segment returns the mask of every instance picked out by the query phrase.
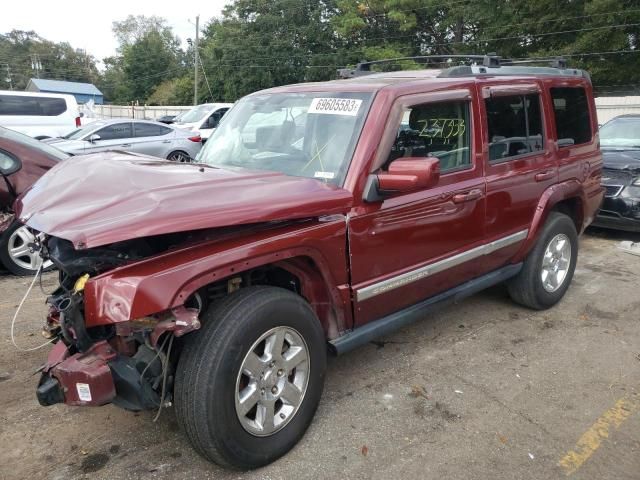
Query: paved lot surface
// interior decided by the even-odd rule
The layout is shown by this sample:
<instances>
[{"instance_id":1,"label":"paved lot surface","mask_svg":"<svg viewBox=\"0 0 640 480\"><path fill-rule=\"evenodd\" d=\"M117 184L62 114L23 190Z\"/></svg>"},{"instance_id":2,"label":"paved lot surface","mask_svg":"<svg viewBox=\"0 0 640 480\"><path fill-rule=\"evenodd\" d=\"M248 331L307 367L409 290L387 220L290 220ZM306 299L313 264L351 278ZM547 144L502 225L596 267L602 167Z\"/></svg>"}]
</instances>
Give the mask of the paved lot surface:
<instances>
[{"instance_id":1,"label":"paved lot surface","mask_svg":"<svg viewBox=\"0 0 640 480\"><path fill-rule=\"evenodd\" d=\"M298 448L268 468L246 473L224 471L204 461L191 450L178 428L172 409L163 412L157 423L152 423L153 413L132 414L113 407L90 409L38 406L34 393L37 377L30 374L45 360L47 348L31 353L16 352L9 342L9 320L29 281L0 274L0 479L158 478L265 479L313 478L556 479L640 479L640 258L618 251L615 244L622 239L640 240L638 236L593 232L582 238L580 260L571 290L560 305L546 312L532 312L510 303L503 288L495 288L442 311L407 329L345 356L330 361L326 389L314 422ZM36 289L27 303L16 333L21 346L38 345L44 295ZM55 284L53 275L46 276L45 289Z\"/></svg>"}]
</instances>

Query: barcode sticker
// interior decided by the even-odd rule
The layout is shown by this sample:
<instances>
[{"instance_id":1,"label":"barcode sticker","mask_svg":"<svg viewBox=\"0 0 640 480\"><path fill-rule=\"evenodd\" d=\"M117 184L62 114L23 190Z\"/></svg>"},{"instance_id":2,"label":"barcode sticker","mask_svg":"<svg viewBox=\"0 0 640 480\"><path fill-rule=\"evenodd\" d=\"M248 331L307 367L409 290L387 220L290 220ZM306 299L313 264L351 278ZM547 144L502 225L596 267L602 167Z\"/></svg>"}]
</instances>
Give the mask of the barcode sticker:
<instances>
[{"instance_id":1,"label":"barcode sticker","mask_svg":"<svg viewBox=\"0 0 640 480\"><path fill-rule=\"evenodd\" d=\"M76 387L79 399L82 401L90 402L92 399L90 388L91 387L87 384L83 383L76 383Z\"/></svg>"},{"instance_id":2,"label":"barcode sticker","mask_svg":"<svg viewBox=\"0 0 640 480\"><path fill-rule=\"evenodd\" d=\"M308 113L356 116L362 103L362 100L345 98L314 98L309 106Z\"/></svg>"}]
</instances>

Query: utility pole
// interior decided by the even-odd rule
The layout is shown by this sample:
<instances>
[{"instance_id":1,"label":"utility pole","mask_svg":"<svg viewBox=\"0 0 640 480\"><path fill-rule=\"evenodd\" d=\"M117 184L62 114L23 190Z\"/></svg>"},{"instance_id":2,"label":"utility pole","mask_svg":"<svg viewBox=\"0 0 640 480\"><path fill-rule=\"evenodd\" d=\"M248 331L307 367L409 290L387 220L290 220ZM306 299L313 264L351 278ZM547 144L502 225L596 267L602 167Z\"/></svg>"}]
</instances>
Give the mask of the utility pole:
<instances>
[{"instance_id":1,"label":"utility pole","mask_svg":"<svg viewBox=\"0 0 640 480\"><path fill-rule=\"evenodd\" d=\"M7 75L6 80L9 85L9 89L12 90L13 90L12 79L10 67L11 66L7 63L8 64L2 64L6 66Z\"/></svg>"},{"instance_id":2,"label":"utility pole","mask_svg":"<svg viewBox=\"0 0 640 480\"><path fill-rule=\"evenodd\" d=\"M193 104L196 105L198 104L198 88L199 66L199 15L197 15L195 25L196 30L195 34L194 63L194 100Z\"/></svg>"},{"instance_id":3,"label":"utility pole","mask_svg":"<svg viewBox=\"0 0 640 480\"><path fill-rule=\"evenodd\" d=\"M39 56L38 54L32 54L31 56L31 60L32 68L35 72L35 74L36 78L40 78L40 70L42 69L42 65L40 61Z\"/></svg>"}]
</instances>

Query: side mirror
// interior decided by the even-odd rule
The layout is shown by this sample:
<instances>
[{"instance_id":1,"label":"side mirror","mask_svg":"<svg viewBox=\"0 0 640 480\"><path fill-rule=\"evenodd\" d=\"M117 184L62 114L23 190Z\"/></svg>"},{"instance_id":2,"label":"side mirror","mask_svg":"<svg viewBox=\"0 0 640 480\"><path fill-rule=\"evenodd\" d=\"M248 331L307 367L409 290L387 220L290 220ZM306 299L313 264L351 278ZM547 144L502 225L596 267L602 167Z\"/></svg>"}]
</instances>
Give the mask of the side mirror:
<instances>
[{"instance_id":1,"label":"side mirror","mask_svg":"<svg viewBox=\"0 0 640 480\"><path fill-rule=\"evenodd\" d=\"M96 134L92 134L89 138L89 142L94 143L97 141L99 141L101 139L100 135Z\"/></svg>"},{"instance_id":2,"label":"side mirror","mask_svg":"<svg viewBox=\"0 0 640 480\"><path fill-rule=\"evenodd\" d=\"M440 176L440 159L433 157L422 158L412 157L400 158L391 163L388 171L377 174L377 180L379 193L386 194L403 193L426 189L433 187L438 183Z\"/></svg>"}]
</instances>

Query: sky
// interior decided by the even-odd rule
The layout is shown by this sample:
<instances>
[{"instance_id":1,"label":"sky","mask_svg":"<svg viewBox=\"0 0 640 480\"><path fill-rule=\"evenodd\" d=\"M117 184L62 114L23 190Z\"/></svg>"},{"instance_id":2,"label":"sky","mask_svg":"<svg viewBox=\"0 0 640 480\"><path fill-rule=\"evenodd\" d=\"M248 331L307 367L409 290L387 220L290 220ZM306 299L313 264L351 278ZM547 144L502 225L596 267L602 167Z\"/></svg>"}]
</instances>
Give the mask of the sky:
<instances>
[{"instance_id":1,"label":"sky","mask_svg":"<svg viewBox=\"0 0 640 480\"><path fill-rule=\"evenodd\" d=\"M230 0L209 0L205 2L185 2L173 0L113 0L98 2L94 1L60 0L56 2L49 0L31 0L25 4L14 0L3 0L0 9L0 33L5 33L14 29L25 30L33 30L45 39L56 42L66 41L74 48L84 49L99 60L114 53L118 45L111 32L112 22L125 19L129 15L156 15L167 19L175 34L186 44L186 39L195 37L195 18L199 13L201 29L212 17L219 16L224 6Z\"/></svg>"}]
</instances>

